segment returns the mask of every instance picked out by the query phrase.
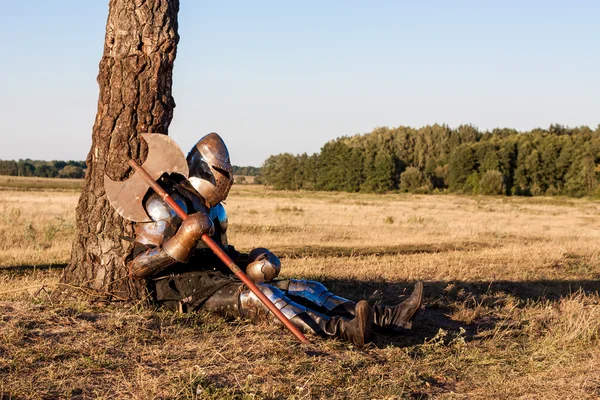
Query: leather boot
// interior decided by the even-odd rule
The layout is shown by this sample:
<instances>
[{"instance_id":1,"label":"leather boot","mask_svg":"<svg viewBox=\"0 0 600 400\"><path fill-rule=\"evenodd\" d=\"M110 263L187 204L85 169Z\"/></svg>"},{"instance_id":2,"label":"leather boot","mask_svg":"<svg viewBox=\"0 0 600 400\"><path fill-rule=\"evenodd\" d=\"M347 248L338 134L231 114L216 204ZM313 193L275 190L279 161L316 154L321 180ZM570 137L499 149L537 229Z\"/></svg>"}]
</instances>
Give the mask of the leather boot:
<instances>
[{"instance_id":1,"label":"leather boot","mask_svg":"<svg viewBox=\"0 0 600 400\"><path fill-rule=\"evenodd\" d=\"M358 347L362 347L371 340L371 329L373 318L373 312L366 300L361 300L356 305L354 319L349 320L343 317L331 317L331 319L336 324L338 337L351 342Z\"/></svg>"},{"instance_id":2,"label":"leather boot","mask_svg":"<svg viewBox=\"0 0 600 400\"><path fill-rule=\"evenodd\" d=\"M365 299L356 304L354 311L355 316L352 320L341 316L334 316L330 317L309 309L305 308L289 320L301 330L305 332L319 333L334 337L339 338L352 343L358 347L362 347L370 341L371 337L371 329L373 318L373 312Z\"/></svg>"},{"instance_id":3,"label":"leather boot","mask_svg":"<svg viewBox=\"0 0 600 400\"><path fill-rule=\"evenodd\" d=\"M423 288L423 283L420 281L415 284L415 288L411 296L400 304L393 307L380 304L373 307L374 321L375 325L381 328L392 332L399 333L404 329L411 329L413 321L422 304Z\"/></svg>"}]
</instances>

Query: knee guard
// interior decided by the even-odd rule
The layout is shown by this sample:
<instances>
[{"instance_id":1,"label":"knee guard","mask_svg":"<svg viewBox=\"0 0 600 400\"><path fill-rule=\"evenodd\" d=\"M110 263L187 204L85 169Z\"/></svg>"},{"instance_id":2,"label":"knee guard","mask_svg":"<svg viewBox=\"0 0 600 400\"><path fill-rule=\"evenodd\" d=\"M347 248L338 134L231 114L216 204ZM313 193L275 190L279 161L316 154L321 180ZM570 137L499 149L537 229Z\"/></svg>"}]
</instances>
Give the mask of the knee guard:
<instances>
[{"instance_id":1,"label":"knee guard","mask_svg":"<svg viewBox=\"0 0 600 400\"><path fill-rule=\"evenodd\" d=\"M278 276L281 268L281 264L279 258L267 249L263 248L258 248L253 250L249 254L249 258L250 262L246 268L246 273L250 279L252 279L255 283L264 282L270 282Z\"/></svg>"},{"instance_id":2,"label":"knee guard","mask_svg":"<svg viewBox=\"0 0 600 400\"><path fill-rule=\"evenodd\" d=\"M290 320L300 314L306 312L306 308L298 304L294 303L285 295L283 291L276 287L258 282L257 286L274 305ZM258 319L266 319L270 312L267 308L254 293L246 289L240 293L240 309L242 316L253 320Z\"/></svg>"}]
</instances>

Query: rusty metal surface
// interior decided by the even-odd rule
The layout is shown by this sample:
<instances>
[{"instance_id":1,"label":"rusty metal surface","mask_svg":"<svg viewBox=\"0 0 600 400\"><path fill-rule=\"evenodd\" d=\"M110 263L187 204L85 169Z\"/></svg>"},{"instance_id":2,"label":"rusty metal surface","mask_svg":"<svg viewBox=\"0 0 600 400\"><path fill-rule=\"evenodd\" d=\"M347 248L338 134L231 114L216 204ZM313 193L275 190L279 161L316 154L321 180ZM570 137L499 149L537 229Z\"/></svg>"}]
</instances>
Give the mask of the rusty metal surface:
<instances>
[{"instance_id":1,"label":"rusty metal surface","mask_svg":"<svg viewBox=\"0 0 600 400\"><path fill-rule=\"evenodd\" d=\"M114 208L122 217L135 222L147 222L152 221L143 206L142 201L149 188L148 184L139 173L135 173L125 181L114 181L105 174L104 185L107 197ZM179 173L187 178L189 173L188 166L185 156L176 142L167 135L147 133L141 135L148 145L148 156L142 167L155 181L165 173Z\"/></svg>"}]
</instances>

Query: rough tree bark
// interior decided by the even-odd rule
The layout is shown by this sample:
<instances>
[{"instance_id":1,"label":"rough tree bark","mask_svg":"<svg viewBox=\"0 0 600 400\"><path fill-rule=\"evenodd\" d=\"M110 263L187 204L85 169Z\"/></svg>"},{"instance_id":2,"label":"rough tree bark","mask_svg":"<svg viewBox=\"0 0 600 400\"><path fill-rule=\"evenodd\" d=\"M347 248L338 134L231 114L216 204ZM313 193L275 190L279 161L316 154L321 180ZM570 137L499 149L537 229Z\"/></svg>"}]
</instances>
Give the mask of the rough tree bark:
<instances>
[{"instance_id":1,"label":"rough tree bark","mask_svg":"<svg viewBox=\"0 0 600 400\"><path fill-rule=\"evenodd\" d=\"M121 238L133 236L132 223L121 218L110 205L105 195L103 181L105 172L114 180L125 179L131 171L126 162L132 158L141 163L146 156L147 148L137 135L148 132L167 134L175 105L172 95L172 73L178 40L177 19L179 0L110 0L103 57L100 62L98 75L99 97L97 113L92 134L92 145L86 161L88 167L82 192L76 211L76 226L77 234L73 244L70 262L63 275L62 281L89 289L109 299L139 299L146 295L144 285L129 278L124 260L132 250L132 243Z\"/></svg>"}]
</instances>

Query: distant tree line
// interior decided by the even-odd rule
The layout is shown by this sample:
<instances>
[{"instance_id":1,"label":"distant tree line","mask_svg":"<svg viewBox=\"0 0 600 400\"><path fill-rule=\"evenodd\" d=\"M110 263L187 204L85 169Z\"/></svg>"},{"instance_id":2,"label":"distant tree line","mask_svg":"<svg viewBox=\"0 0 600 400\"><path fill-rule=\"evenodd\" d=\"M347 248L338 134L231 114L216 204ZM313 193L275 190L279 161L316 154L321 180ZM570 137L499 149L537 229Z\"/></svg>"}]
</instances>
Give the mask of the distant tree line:
<instances>
[{"instance_id":1,"label":"distant tree line","mask_svg":"<svg viewBox=\"0 0 600 400\"><path fill-rule=\"evenodd\" d=\"M79 178L84 178L86 166L85 161L48 161L25 159L21 159L17 161L11 160L0 160L0 175L18 176L39 177ZM260 175L261 168L250 166L239 166L233 165L233 171L234 175L243 176L256 176Z\"/></svg>"},{"instance_id":2,"label":"distant tree line","mask_svg":"<svg viewBox=\"0 0 600 400\"><path fill-rule=\"evenodd\" d=\"M233 170L233 174L235 175L242 176L256 176L260 175L260 171L261 169L260 167L246 166L240 166L234 165L232 166Z\"/></svg>"},{"instance_id":3,"label":"distant tree line","mask_svg":"<svg viewBox=\"0 0 600 400\"><path fill-rule=\"evenodd\" d=\"M438 124L417 129L402 126L395 128L378 128L367 134L338 138L327 143L314 155L284 153L269 157L263 165L262 173L265 183L277 189L297 190L301 189L358 192L384 192L394 190L420 193L439 192L470 193L492 195L549 195L562 194L571 196L600 195L600 124L594 131L586 126L571 128L553 124L548 128L522 132L511 129L498 129L482 132L470 125L462 125L454 129Z\"/></svg>"},{"instance_id":4,"label":"distant tree line","mask_svg":"<svg viewBox=\"0 0 600 400\"><path fill-rule=\"evenodd\" d=\"M48 161L25 159L21 159L17 161L11 160L0 160L0 175L35 177L49 177L68 178L75 179L84 177L86 165L84 161Z\"/></svg>"}]
</instances>

